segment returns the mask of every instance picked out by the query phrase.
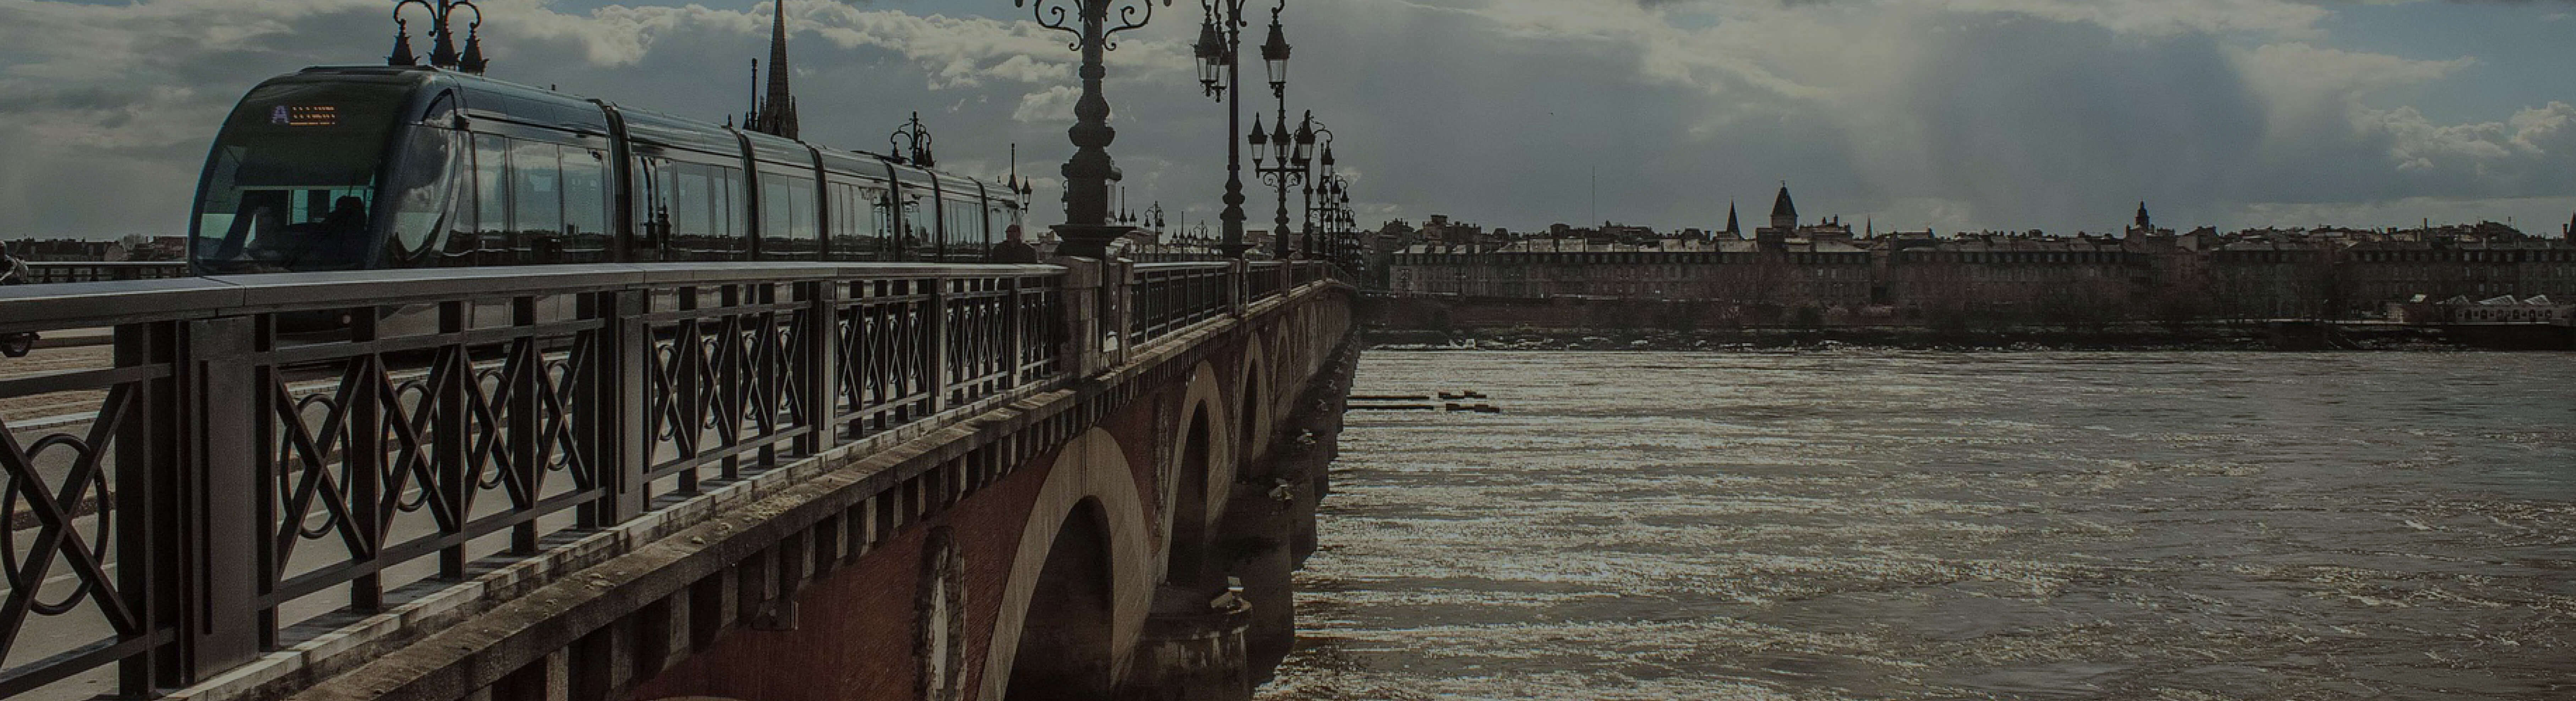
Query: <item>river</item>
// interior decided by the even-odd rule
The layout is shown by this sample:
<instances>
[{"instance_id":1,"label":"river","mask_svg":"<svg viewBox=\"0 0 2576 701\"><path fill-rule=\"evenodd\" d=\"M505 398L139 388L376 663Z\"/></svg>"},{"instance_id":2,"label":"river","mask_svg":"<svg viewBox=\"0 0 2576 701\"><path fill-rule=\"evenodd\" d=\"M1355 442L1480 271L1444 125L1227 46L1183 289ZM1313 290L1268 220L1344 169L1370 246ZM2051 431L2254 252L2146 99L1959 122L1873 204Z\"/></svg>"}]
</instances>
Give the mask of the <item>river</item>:
<instances>
[{"instance_id":1,"label":"river","mask_svg":"<svg viewBox=\"0 0 2576 701\"><path fill-rule=\"evenodd\" d=\"M1261 699L2576 699L2576 354L2384 353L1925 353L1852 350L1795 354L1508 352L1372 352L1362 359L1355 394L1481 391L1502 414L1355 411L1349 415L1315 554L1299 577L1299 645Z\"/></svg>"}]
</instances>

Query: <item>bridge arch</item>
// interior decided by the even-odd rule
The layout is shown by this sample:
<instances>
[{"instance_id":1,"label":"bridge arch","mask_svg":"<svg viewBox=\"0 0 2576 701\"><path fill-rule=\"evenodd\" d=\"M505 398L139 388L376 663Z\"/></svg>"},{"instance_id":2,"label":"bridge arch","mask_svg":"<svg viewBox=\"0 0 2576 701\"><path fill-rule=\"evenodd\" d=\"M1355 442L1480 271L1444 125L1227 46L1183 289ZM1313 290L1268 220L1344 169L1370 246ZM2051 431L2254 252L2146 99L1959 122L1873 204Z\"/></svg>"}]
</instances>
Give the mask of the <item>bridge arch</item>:
<instances>
[{"instance_id":1,"label":"bridge arch","mask_svg":"<svg viewBox=\"0 0 2576 701\"><path fill-rule=\"evenodd\" d=\"M1173 467L1164 483L1165 582L1184 585L1205 572L1208 533L1221 518L1237 468L1237 458L1224 386L1214 366L1203 362L1195 368L1185 392L1177 425L1171 428L1179 438L1169 458Z\"/></svg>"},{"instance_id":2,"label":"bridge arch","mask_svg":"<svg viewBox=\"0 0 2576 701\"><path fill-rule=\"evenodd\" d=\"M1242 454L1248 456L1263 455L1268 449L1269 438L1275 421L1275 400L1273 375L1275 371L1265 350L1272 343L1264 334L1255 332L1247 339L1234 393L1234 426L1240 434L1233 443L1242 446Z\"/></svg>"},{"instance_id":3,"label":"bridge arch","mask_svg":"<svg viewBox=\"0 0 2576 701\"><path fill-rule=\"evenodd\" d=\"M1158 575L1140 488L1119 444L1107 431L1095 428L1083 433L1058 452L1024 524L990 636L978 698L1105 699L1109 682L1122 677L1151 602L1153 578ZM1035 683L1054 678L1058 692L1033 697L1026 695ZM1020 668L1022 647L1034 644L1054 654L1031 656ZM1064 654L1069 647L1086 651L1080 654Z\"/></svg>"}]
</instances>

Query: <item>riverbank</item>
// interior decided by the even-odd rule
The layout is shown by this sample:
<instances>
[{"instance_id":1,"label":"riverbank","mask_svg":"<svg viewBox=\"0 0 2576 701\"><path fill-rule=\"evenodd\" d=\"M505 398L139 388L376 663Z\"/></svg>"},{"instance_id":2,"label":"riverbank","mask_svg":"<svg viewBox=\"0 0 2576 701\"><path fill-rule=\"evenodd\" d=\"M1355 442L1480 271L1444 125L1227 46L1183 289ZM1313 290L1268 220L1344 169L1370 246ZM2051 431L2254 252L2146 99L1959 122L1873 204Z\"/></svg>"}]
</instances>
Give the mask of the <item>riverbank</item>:
<instances>
[{"instance_id":1,"label":"riverbank","mask_svg":"<svg viewBox=\"0 0 2576 701\"><path fill-rule=\"evenodd\" d=\"M2157 328L2129 328L2083 331L2032 329L1969 331L1908 327L1801 328L1745 328L1684 331L1635 329L1623 330L1541 329L1439 331L1372 329L1362 335L1374 350L1409 351L1516 350L1659 351L1691 350L1764 352L1858 348L1947 351L2257 351L2280 349L2278 342L2267 329L2211 326L2176 330ZM2379 351L2453 351L2478 349L2436 329L2397 327L2344 332L2345 349Z\"/></svg>"}]
</instances>

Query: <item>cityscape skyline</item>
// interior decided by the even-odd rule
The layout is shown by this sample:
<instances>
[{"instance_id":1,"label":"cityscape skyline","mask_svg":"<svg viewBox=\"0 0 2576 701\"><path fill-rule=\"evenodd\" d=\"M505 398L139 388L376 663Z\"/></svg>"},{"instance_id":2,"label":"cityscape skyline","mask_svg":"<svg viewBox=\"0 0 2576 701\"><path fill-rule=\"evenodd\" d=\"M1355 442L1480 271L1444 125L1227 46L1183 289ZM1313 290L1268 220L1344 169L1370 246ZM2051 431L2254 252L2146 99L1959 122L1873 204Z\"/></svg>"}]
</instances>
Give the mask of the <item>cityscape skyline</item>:
<instances>
[{"instance_id":1,"label":"cityscape skyline","mask_svg":"<svg viewBox=\"0 0 2576 701\"><path fill-rule=\"evenodd\" d=\"M2319 4L2284 0L2198 0L2170 3L1597 2L1575 4L1456 0L1392 3L1310 0L1290 14L1298 75L1360 77L1296 82L1288 102L1357 135L1340 153L1363 221L1463 212L1488 222L1570 222L1591 209L1588 171L1601 167L1600 213L1655 229L1711 228L1729 200L1753 201L1785 177L1824 215L1909 229L2115 231L2142 198L2178 227L2392 226L2494 220L2547 236L2576 209L2576 90L2547 28L2568 28L2568 3ZM253 82L306 66L378 62L386 42L382 4L364 0L136 2L7 0L9 57L0 74L18 117L0 124L0 146L18 156L0 167L0 239L177 234L184 230L188 195L216 121ZM856 4L790 1L785 21L797 40L793 74L809 139L844 148L874 148L914 110L940 135L944 168L990 178L1008 173L1011 142L1039 184L1035 220L1052 221L1072 57L1001 1ZM773 4L681 5L560 0L533 5L495 3L483 32L496 77L714 121L743 112L751 91L744 68L766 53ZM1212 213L1220 179L1222 113L1195 94L1188 49L1194 22L1163 22L1128 37L1111 68L1120 161L1137 201Z\"/></svg>"}]
</instances>

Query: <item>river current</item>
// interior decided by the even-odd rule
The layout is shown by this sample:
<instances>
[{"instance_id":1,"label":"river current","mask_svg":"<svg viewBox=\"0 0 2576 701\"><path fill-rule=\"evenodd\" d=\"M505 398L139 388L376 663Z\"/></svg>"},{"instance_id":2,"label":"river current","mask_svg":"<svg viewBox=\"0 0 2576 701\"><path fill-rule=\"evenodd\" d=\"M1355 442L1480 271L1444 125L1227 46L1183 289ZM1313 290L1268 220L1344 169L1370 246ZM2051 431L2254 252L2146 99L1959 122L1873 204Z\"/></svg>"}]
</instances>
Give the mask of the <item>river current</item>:
<instances>
[{"instance_id":1,"label":"river current","mask_svg":"<svg viewBox=\"0 0 2576 701\"><path fill-rule=\"evenodd\" d=\"M1848 350L1797 354L1505 352L1372 352L1362 358L1355 394L1486 393L1502 414L1359 411L1350 414L1320 524L1321 547L1299 576L1299 644L1262 699L2576 699L2576 354L1925 353Z\"/></svg>"}]
</instances>

